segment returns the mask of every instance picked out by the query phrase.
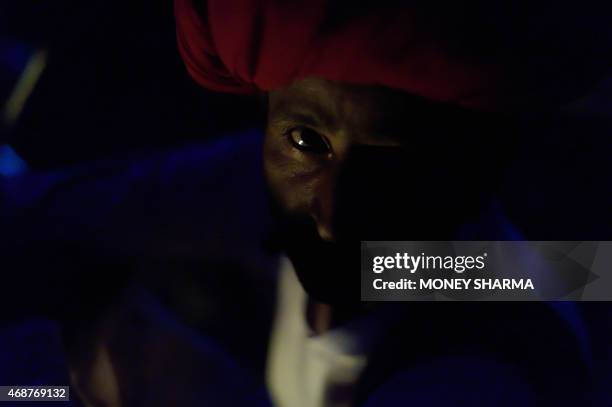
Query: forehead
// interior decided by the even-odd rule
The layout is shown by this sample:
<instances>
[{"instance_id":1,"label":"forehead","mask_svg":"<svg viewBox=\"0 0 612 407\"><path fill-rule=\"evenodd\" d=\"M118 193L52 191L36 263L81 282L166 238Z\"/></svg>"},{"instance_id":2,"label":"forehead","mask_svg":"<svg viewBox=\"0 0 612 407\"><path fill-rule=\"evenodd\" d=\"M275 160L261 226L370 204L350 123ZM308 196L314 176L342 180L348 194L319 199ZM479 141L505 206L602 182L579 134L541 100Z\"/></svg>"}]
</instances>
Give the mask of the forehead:
<instances>
[{"instance_id":1,"label":"forehead","mask_svg":"<svg viewBox=\"0 0 612 407\"><path fill-rule=\"evenodd\" d=\"M271 100L296 103L315 104L328 111L337 115L341 115L356 110L360 110L367 111L374 107L376 99L381 99L377 94L379 93L377 87L362 86L352 85L323 79L313 78L309 78L295 82L286 87L271 92Z\"/></svg>"}]
</instances>

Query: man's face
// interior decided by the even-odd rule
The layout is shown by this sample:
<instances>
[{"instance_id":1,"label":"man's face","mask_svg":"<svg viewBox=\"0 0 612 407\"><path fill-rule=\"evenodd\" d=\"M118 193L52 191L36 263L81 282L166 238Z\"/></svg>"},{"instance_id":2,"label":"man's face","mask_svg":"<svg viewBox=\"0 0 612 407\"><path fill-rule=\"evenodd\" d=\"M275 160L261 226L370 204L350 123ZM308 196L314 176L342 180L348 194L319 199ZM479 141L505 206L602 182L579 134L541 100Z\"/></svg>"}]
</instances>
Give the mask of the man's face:
<instances>
[{"instance_id":1,"label":"man's face","mask_svg":"<svg viewBox=\"0 0 612 407\"><path fill-rule=\"evenodd\" d=\"M350 281L358 283L359 240L439 240L451 237L459 222L475 209L475 203L463 196L478 197L480 185L474 171L474 136L464 120L468 115L445 106L436 105L407 94L374 86L355 86L319 79L306 79L269 94L268 117L264 148L264 167L271 195L284 223L282 242L308 292L328 303ZM357 264L349 264L349 260L357 260Z\"/></svg>"},{"instance_id":2,"label":"man's face","mask_svg":"<svg viewBox=\"0 0 612 407\"><path fill-rule=\"evenodd\" d=\"M353 146L395 146L399 144L399 136L384 130L383 126L400 119L384 112L384 92L379 89L351 86L319 79L306 79L288 87L270 93L264 155L265 169L271 191L283 211L289 214L308 217L313 221L320 238L325 241L333 241L336 237L333 225L335 206L335 189L339 175Z\"/></svg>"}]
</instances>

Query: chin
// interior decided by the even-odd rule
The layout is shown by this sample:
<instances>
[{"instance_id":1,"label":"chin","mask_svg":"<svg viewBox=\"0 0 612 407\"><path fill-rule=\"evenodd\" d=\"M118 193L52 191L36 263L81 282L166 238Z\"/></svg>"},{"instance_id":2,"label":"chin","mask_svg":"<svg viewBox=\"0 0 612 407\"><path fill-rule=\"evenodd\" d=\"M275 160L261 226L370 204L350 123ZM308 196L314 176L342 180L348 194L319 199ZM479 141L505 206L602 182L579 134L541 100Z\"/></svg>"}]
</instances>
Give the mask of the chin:
<instances>
[{"instance_id":1,"label":"chin","mask_svg":"<svg viewBox=\"0 0 612 407\"><path fill-rule=\"evenodd\" d=\"M321 240L316 233L300 234L294 233L285 236L283 246L286 253L292 262L299 280L309 297L318 302L331 305L354 305L360 303L360 242L353 243L343 242L331 243Z\"/></svg>"}]
</instances>

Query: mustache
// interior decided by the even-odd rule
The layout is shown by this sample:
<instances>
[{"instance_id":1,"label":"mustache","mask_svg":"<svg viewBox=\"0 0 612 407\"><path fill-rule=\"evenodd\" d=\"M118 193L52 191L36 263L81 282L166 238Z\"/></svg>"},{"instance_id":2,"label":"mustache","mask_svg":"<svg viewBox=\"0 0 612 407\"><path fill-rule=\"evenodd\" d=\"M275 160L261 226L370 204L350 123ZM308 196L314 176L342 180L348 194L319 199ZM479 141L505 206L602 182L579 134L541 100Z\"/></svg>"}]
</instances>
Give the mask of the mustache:
<instances>
[{"instance_id":1,"label":"mustache","mask_svg":"<svg viewBox=\"0 0 612 407\"><path fill-rule=\"evenodd\" d=\"M274 226L267 242L267 247L277 253L284 253L291 261L299 281L310 298L318 302L335 306L352 308L360 303L360 241L344 239L332 243L322 240L319 236L315 222L311 217L304 214L290 213L284 210L272 192L268 191L267 195L274 220Z\"/></svg>"}]
</instances>

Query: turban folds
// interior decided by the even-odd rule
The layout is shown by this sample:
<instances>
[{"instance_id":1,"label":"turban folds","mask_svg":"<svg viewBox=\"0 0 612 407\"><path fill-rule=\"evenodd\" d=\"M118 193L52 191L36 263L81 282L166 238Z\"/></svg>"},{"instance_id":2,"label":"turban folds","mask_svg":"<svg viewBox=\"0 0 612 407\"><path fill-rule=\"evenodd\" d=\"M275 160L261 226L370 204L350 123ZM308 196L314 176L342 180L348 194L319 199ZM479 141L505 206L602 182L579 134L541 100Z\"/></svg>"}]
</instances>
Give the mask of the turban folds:
<instances>
[{"instance_id":1,"label":"turban folds","mask_svg":"<svg viewBox=\"0 0 612 407\"><path fill-rule=\"evenodd\" d=\"M595 46L575 30L583 30L583 21L573 22L558 16L547 18L549 9L542 8L542 14L534 5L522 11L502 2L421 2L380 0L365 8L340 0L174 0L179 49L190 75L201 85L215 91L242 93L273 90L307 77L317 77L354 84L379 85L405 91L428 99L480 110L519 109L527 107L557 105L576 97L595 81L610 65L599 58Z\"/></svg>"}]
</instances>

